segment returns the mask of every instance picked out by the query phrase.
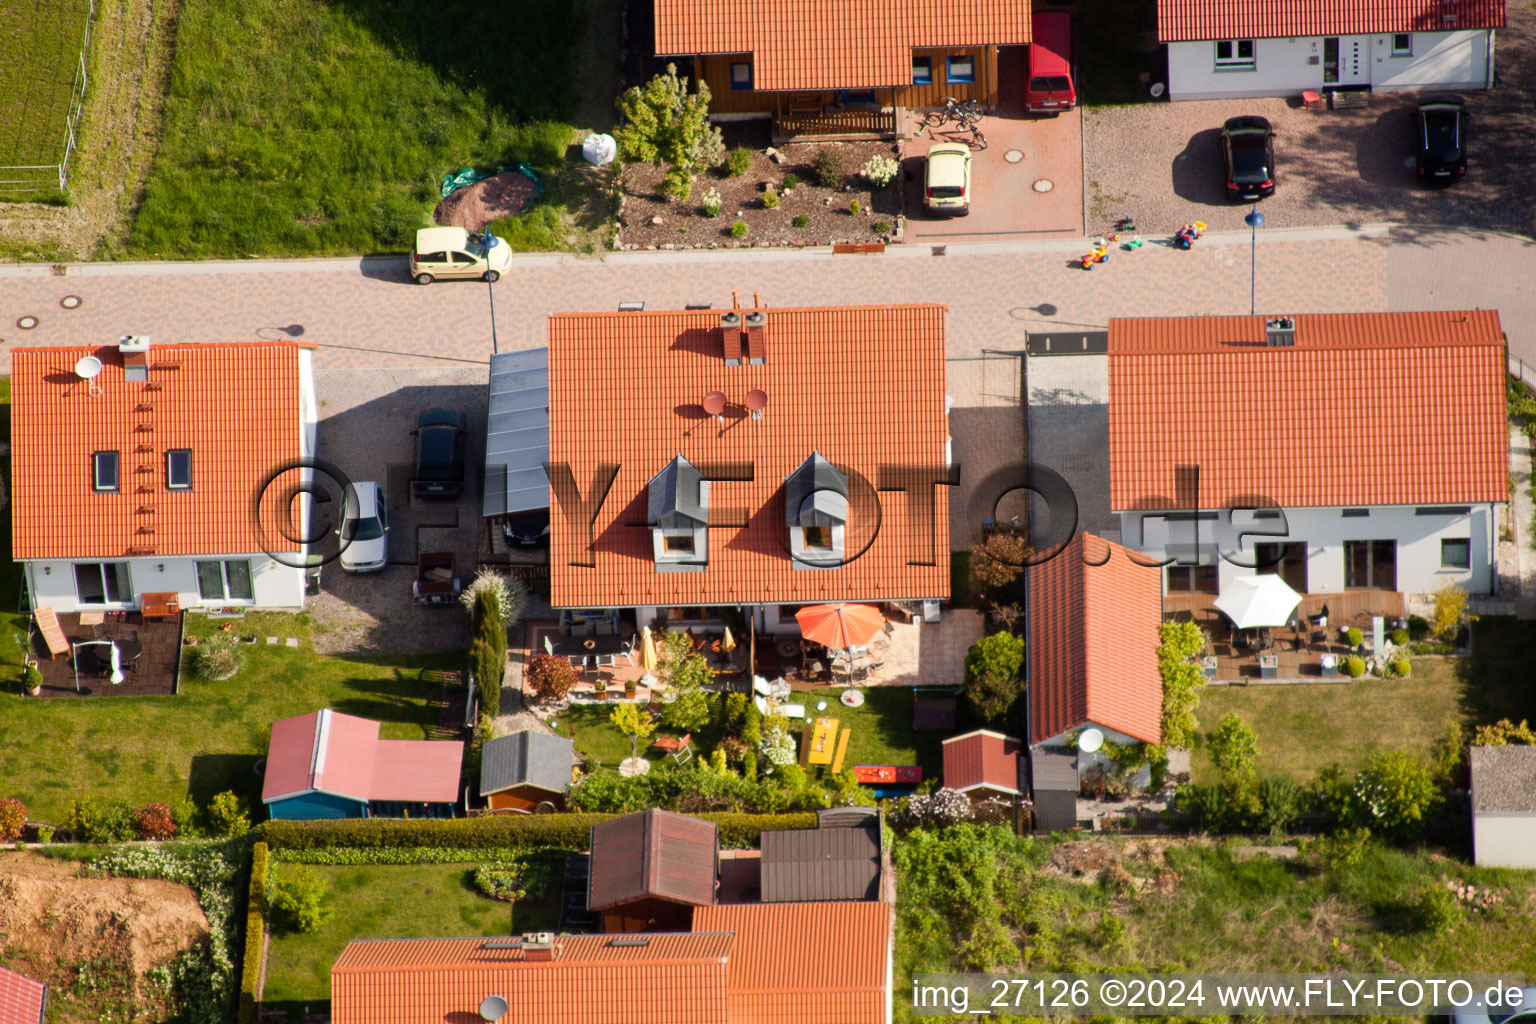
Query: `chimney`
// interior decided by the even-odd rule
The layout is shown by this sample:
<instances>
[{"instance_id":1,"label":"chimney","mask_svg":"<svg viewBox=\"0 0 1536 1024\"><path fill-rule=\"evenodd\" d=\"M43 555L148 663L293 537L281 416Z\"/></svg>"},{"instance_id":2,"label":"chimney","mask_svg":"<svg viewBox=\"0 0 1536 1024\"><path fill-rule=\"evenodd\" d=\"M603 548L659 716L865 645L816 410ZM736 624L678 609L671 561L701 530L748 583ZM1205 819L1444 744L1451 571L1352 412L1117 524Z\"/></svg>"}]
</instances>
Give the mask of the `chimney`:
<instances>
[{"instance_id":1,"label":"chimney","mask_svg":"<svg viewBox=\"0 0 1536 1024\"><path fill-rule=\"evenodd\" d=\"M126 335L119 340L118 349L125 367L125 380L131 382L143 382L148 380L148 363L147 359L151 341L149 336Z\"/></svg>"},{"instance_id":2,"label":"chimney","mask_svg":"<svg viewBox=\"0 0 1536 1024\"><path fill-rule=\"evenodd\" d=\"M1267 345L1271 347L1294 347L1296 330L1294 318L1284 317L1265 321L1266 339Z\"/></svg>"},{"instance_id":3,"label":"chimney","mask_svg":"<svg viewBox=\"0 0 1536 1024\"><path fill-rule=\"evenodd\" d=\"M766 327L766 312L759 310L752 310L745 314L745 325L747 360L750 365L762 365L765 361Z\"/></svg>"},{"instance_id":4,"label":"chimney","mask_svg":"<svg viewBox=\"0 0 1536 1024\"><path fill-rule=\"evenodd\" d=\"M559 950L555 944L553 934L548 932L525 934L522 948L525 962L548 962L557 959Z\"/></svg>"},{"instance_id":5,"label":"chimney","mask_svg":"<svg viewBox=\"0 0 1536 1024\"><path fill-rule=\"evenodd\" d=\"M728 366L737 366L742 365L743 336L742 327L742 315L739 311L731 310L721 314L720 321L723 343L724 363Z\"/></svg>"}]
</instances>

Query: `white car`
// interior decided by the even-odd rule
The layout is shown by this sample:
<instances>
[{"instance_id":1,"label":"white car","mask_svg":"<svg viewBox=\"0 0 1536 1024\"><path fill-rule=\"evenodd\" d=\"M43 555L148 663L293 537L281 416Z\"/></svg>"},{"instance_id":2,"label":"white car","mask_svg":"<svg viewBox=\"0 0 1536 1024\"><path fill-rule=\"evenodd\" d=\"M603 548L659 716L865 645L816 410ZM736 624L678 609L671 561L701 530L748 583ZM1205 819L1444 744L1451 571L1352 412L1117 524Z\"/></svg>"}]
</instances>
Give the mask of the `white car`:
<instances>
[{"instance_id":1,"label":"white car","mask_svg":"<svg viewBox=\"0 0 1536 1024\"><path fill-rule=\"evenodd\" d=\"M343 499L342 520L336 532L341 542L340 563L343 570L356 573L381 571L387 566L388 538L387 500L383 489L375 482L349 483Z\"/></svg>"},{"instance_id":2,"label":"white car","mask_svg":"<svg viewBox=\"0 0 1536 1024\"><path fill-rule=\"evenodd\" d=\"M967 145L953 143L940 143L932 146L927 153L924 164L924 205L931 215L967 216L970 211L971 171L971 152Z\"/></svg>"},{"instance_id":3,"label":"white car","mask_svg":"<svg viewBox=\"0 0 1536 1024\"><path fill-rule=\"evenodd\" d=\"M1449 1017L1452 1024L1525 1024L1536 1020L1536 986L1522 988L1523 998L1519 1005L1487 1006L1481 998L1476 999L1472 1005L1454 1008L1449 1011Z\"/></svg>"},{"instance_id":4,"label":"white car","mask_svg":"<svg viewBox=\"0 0 1536 1024\"><path fill-rule=\"evenodd\" d=\"M479 278L494 282L511 267L511 251L507 241L488 233L474 234L461 227L436 227L419 229L410 258L410 273L418 284L427 285L439 278Z\"/></svg>"}]
</instances>

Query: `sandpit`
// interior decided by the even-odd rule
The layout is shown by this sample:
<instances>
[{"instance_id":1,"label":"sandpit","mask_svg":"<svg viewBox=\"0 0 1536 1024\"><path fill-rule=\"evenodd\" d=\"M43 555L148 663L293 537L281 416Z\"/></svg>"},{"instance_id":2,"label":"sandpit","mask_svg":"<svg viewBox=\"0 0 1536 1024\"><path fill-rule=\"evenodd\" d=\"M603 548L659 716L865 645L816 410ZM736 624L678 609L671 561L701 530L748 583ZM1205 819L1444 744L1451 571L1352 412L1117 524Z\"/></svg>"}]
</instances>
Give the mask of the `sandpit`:
<instances>
[{"instance_id":1,"label":"sandpit","mask_svg":"<svg viewBox=\"0 0 1536 1024\"><path fill-rule=\"evenodd\" d=\"M477 233L497 219L518 214L535 196L536 188L532 181L520 173L511 171L497 174L454 192L439 203L434 212L434 223L443 226L458 226Z\"/></svg>"},{"instance_id":2,"label":"sandpit","mask_svg":"<svg viewBox=\"0 0 1536 1024\"><path fill-rule=\"evenodd\" d=\"M161 966L208 935L208 923L194 892L186 886L161 880L117 878L81 878L77 862L51 859L27 852L0 853L0 949L4 962L31 977L59 986L72 983L75 965L106 959L129 964L136 980L152 967Z\"/></svg>"}]
</instances>

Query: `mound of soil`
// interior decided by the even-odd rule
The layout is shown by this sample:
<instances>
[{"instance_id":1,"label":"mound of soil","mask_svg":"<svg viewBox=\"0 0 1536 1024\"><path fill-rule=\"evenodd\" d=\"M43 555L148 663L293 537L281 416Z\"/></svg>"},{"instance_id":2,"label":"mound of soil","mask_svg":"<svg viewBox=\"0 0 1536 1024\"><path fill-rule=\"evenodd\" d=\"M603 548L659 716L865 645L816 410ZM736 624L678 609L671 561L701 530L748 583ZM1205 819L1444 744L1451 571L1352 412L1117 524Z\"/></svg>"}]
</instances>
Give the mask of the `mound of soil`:
<instances>
[{"instance_id":1,"label":"mound of soil","mask_svg":"<svg viewBox=\"0 0 1536 1024\"><path fill-rule=\"evenodd\" d=\"M1076 841L1058 844L1053 850L1051 856L1051 867L1055 873L1091 882L1096 881L1100 873L1113 864L1119 862L1116 852L1108 843L1093 841Z\"/></svg>"},{"instance_id":2,"label":"mound of soil","mask_svg":"<svg viewBox=\"0 0 1536 1024\"><path fill-rule=\"evenodd\" d=\"M78 877L79 864L23 853L0 853L0 951L30 976L54 984L69 984L75 965L104 959L128 962L136 980L152 967L162 965L207 936L209 926L194 892L186 886L160 880Z\"/></svg>"},{"instance_id":3,"label":"mound of soil","mask_svg":"<svg viewBox=\"0 0 1536 1024\"><path fill-rule=\"evenodd\" d=\"M514 171L497 174L454 192L438 204L434 212L434 222L441 226L458 226L477 233L497 219L518 214L535 197L535 186L527 177Z\"/></svg>"}]
</instances>

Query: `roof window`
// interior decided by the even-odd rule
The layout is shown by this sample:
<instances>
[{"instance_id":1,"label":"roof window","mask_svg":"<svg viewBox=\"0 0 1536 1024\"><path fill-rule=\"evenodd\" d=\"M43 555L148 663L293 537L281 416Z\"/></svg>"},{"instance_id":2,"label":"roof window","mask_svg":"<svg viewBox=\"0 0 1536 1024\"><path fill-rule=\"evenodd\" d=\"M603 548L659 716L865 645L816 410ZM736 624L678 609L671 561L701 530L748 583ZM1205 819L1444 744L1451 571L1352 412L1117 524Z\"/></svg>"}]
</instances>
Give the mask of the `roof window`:
<instances>
[{"instance_id":1,"label":"roof window","mask_svg":"<svg viewBox=\"0 0 1536 1024\"><path fill-rule=\"evenodd\" d=\"M99 492L115 492L119 490L119 451L99 451L92 454L93 488Z\"/></svg>"}]
</instances>

